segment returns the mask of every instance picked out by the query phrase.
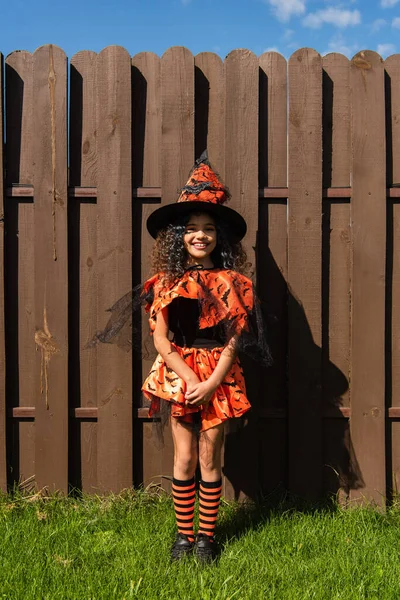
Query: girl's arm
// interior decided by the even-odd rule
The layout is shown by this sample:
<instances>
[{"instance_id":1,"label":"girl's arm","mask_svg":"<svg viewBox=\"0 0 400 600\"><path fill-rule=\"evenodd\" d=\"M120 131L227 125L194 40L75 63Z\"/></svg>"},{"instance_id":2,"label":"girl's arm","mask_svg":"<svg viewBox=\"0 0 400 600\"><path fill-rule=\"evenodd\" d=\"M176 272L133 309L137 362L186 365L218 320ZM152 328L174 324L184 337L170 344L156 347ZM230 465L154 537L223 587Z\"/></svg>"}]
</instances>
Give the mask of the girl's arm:
<instances>
[{"instance_id":1,"label":"girl's arm","mask_svg":"<svg viewBox=\"0 0 400 600\"><path fill-rule=\"evenodd\" d=\"M217 365L211 376L205 381L199 383L192 388L188 389L185 395L186 403L194 406L207 403L211 398L216 389L223 381L226 375L230 369L236 357L238 337L235 334L229 341L222 352Z\"/></svg>"},{"instance_id":2,"label":"girl's arm","mask_svg":"<svg viewBox=\"0 0 400 600\"><path fill-rule=\"evenodd\" d=\"M194 372L185 362L180 356L169 340L168 337L169 328L168 323L168 308L166 307L157 314L156 324L153 336L154 345L158 353L161 355L168 367L172 369L179 377L185 381L188 386L192 386L200 382L200 380Z\"/></svg>"}]
</instances>

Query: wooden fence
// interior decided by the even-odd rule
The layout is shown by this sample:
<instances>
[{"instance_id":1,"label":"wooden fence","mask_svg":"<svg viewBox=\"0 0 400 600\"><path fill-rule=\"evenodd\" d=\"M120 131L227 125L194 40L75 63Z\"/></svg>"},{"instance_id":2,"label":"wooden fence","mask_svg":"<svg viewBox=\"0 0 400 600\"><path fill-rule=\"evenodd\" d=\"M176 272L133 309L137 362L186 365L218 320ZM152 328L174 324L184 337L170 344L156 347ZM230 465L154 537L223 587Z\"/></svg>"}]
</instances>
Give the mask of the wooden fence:
<instances>
[{"instance_id":1,"label":"wooden fence","mask_svg":"<svg viewBox=\"0 0 400 600\"><path fill-rule=\"evenodd\" d=\"M167 489L172 471L172 449L169 435L162 450L153 442L151 424L140 394L140 382L150 365L114 344L85 349L85 344L108 320L107 308L148 275L151 240L145 228L145 219L160 202L174 202L196 157L207 147L212 162L232 191L231 205L245 215L249 231L244 243L256 271L260 297L265 303L275 364L267 373L248 363L248 386L254 409L241 428L229 426L224 447L225 496L229 497L270 492L281 487L311 498L339 491L347 499L371 498L380 504L396 490L400 472L400 84L400 54L384 60L371 50L359 53L351 61L337 53L322 57L312 49L299 49L288 61L272 51L258 57L247 50L234 50L223 61L213 53L191 54L186 48L172 47L161 58L148 52L131 57L122 47L108 47L98 54L84 50L68 61L62 49L48 44L34 53L14 52L6 58L0 88L5 90L0 126L4 123L4 146L0 146L2 217L0 319L0 487L17 483L67 491L70 486L97 493L120 490L135 484L162 483Z\"/></svg>"}]
</instances>

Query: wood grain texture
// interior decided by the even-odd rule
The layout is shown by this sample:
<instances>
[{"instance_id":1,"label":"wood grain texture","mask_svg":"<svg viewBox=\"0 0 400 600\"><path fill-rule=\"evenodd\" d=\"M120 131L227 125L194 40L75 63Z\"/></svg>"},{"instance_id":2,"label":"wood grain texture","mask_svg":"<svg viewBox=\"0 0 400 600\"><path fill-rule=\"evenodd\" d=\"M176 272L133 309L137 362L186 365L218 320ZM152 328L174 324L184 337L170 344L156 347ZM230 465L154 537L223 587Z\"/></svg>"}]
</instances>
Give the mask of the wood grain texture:
<instances>
[{"instance_id":1,"label":"wood grain texture","mask_svg":"<svg viewBox=\"0 0 400 600\"><path fill-rule=\"evenodd\" d=\"M147 187L156 187L161 185L161 135L162 131L161 114L161 59L153 53L144 52L134 56L132 60L132 71L133 75L132 88L133 123L133 185L143 185ZM154 241L146 229L146 220L158 205L137 199L134 202L134 220L133 224L134 238L134 285L143 282L149 277L151 268L151 255ZM141 483L145 486L152 484L161 484L162 462L163 450L158 446L152 434L153 428L152 423L138 422L135 428L141 432L139 438L142 444L141 453L135 461L136 484ZM150 371L155 354L152 338L149 331L148 316L143 310L141 323L143 358L134 358L138 363L136 371L138 380L134 387L135 392L134 403L135 407L141 407L144 402L140 386Z\"/></svg>"},{"instance_id":2,"label":"wood grain texture","mask_svg":"<svg viewBox=\"0 0 400 600\"><path fill-rule=\"evenodd\" d=\"M7 246L6 250L7 288L6 320L9 327L7 379L7 389L8 402L15 406L34 405L35 372L36 364L35 331L35 265L33 248L35 227L34 204L23 199L16 202L7 200L6 208L8 225ZM7 185L18 184L33 185L33 58L29 52L14 52L6 58L6 137L8 141L5 148L7 167ZM13 424L12 464L15 478L24 480L35 475L34 422Z\"/></svg>"},{"instance_id":3,"label":"wood grain texture","mask_svg":"<svg viewBox=\"0 0 400 600\"><path fill-rule=\"evenodd\" d=\"M259 57L260 77L260 143L259 154L260 158L259 171L260 187L285 187L287 183L287 63L284 57L276 52L266 52Z\"/></svg>"},{"instance_id":4,"label":"wood grain texture","mask_svg":"<svg viewBox=\"0 0 400 600\"><path fill-rule=\"evenodd\" d=\"M324 186L336 188L341 187L347 187L351 185L350 169L351 163L351 134L350 121L351 117L350 106L350 61L340 53L330 53L322 58L323 75L324 111L323 117L324 121Z\"/></svg>"},{"instance_id":5,"label":"wood grain texture","mask_svg":"<svg viewBox=\"0 0 400 600\"><path fill-rule=\"evenodd\" d=\"M389 375L386 380L387 397L386 401L388 406L396 405L400 392L400 249L399 241L400 231L400 205L395 200L389 199L387 203L387 217L388 229L386 268L387 277L386 286L386 349L387 371ZM387 146L386 150L387 160L386 180L388 185L400 183L400 55L396 54L386 59L384 64L385 72L385 96L387 115ZM387 458L392 474L394 493L398 492L400 484L400 467L399 424L395 421L388 430L388 441L387 448L391 446L392 456Z\"/></svg>"},{"instance_id":6,"label":"wood grain texture","mask_svg":"<svg viewBox=\"0 0 400 600\"><path fill-rule=\"evenodd\" d=\"M98 310L98 330L103 330L108 320L107 309L132 288L132 195L131 172L131 60L126 50L117 46L109 46L97 56L97 93L96 97L98 170L97 225L97 244ZM98 488L104 492L113 492L132 486L132 354L114 344L99 344L97 352L98 443L97 454L98 459L97 478Z\"/></svg>"},{"instance_id":7,"label":"wood grain texture","mask_svg":"<svg viewBox=\"0 0 400 600\"><path fill-rule=\"evenodd\" d=\"M2 219L0 233L0 333L0 490L5 492L7 488L7 472L6 449L6 410L5 375L5 344L4 309L4 191L5 187L4 183L3 146L3 124L4 120L3 105L3 55L0 53L0 64L1 68L0 83L0 142L1 146L0 153L0 212Z\"/></svg>"},{"instance_id":8,"label":"wood grain texture","mask_svg":"<svg viewBox=\"0 0 400 600\"><path fill-rule=\"evenodd\" d=\"M226 101L225 94L225 84L224 63L216 54L209 52L203 52L195 56L195 137L196 159L206 148L212 166L219 174L223 181L225 180L225 105Z\"/></svg>"},{"instance_id":9,"label":"wood grain texture","mask_svg":"<svg viewBox=\"0 0 400 600\"><path fill-rule=\"evenodd\" d=\"M230 206L241 213L246 220L248 229L243 243L254 272L256 264L255 252L258 226L258 167L259 71L258 58L249 50L235 50L225 58L225 91L226 95L225 142L226 156L225 179L232 195ZM236 431L235 424L226 437L224 457L224 471L226 475L224 493L226 497L238 497L242 496L253 497L258 493L260 485L259 474L260 439L258 432L256 411L253 409L242 431ZM260 403L259 390L256 384L255 364L247 364L245 370L247 392L253 407ZM239 446L245 449L245 456L252 460L244 461L246 469L239 467L237 456ZM234 465L238 465L236 472Z\"/></svg>"},{"instance_id":10,"label":"wood grain texture","mask_svg":"<svg viewBox=\"0 0 400 600\"><path fill-rule=\"evenodd\" d=\"M268 338L273 358L273 365L262 373L264 382L261 403L262 410L269 409L286 410L287 406L287 281L287 200L274 197L271 189L271 199L259 199L259 217L257 247L257 279L259 296L262 301L267 324ZM259 187L287 187L287 62L279 53L267 52L259 57L260 77L259 104ZM278 424L276 420L264 419L263 424L264 433L262 444L261 477L263 491L267 493L287 483L287 438L286 425Z\"/></svg>"},{"instance_id":11,"label":"wood grain texture","mask_svg":"<svg viewBox=\"0 0 400 600\"><path fill-rule=\"evenodd\" d=\"M86 343L94 336L97 330L97 295L98 291L97 274L97 204L93 202L82 202L78 200L71 204L69 214L69 242L70 303L70 345L71 349L70 372L70 398L72 407L86 407L97 406L97 347L85 348ZM96 100L97 56L95 52L82 51L72 57L70 67L70 184L74 186L97 187L97 143ZM75 427L71 450L74 460L74 470L80 472L77 482L85 492L97 489L97 425L93 423L82 423Z\"/></svg>"},{"instance_id":12,"label":"wood grain texture","mask_svg":"<svg viewBox=\"0 0 400 600\"><path fill-rule=\"evenodd\" d=\"M35 225L40 223L40 227L36 227L34 237L35 271L35 340L37 348L35 382L36 411L35 420L35 457L37 486L66 492L68 485L68 323L67 302L68 298L67 261L67 97L67 63L65 53L54 45L47 45L37 49L33 56L34 142Z\"/></svg>"},{"instance_id":13,"label":"wood grain texture","mask_svg":"<svg viewBox=\"0 0 400 600\"><path fill-rule=\"evenodd\" d=\"M386 90L386 98L387 108L390 108L389 119L389 129L390 133L389 142L387 149L389 160L387 178L388 185L400 185L400 165L399 161L400 153L400 91L399 87L400 77L400 55L396 54L387 58L384 62Z\"/></svg>"},{"instance_id":14,"label":"wood grain texture","mask_svg":"<svg viewBox=\"0 0 400 600\"><path fill-rule=\"evenodd\" d=\"M161 69L161 59L155 54L151 52L142 52L132 57L133 76L132 83L133 131L133 187L161 187L161 165L162 159L160 150L161 142L161 91L160 87Z\"/></svg>"},{"instance_id":15,"label":"wood grain texture","mask_svg":"<svg viewBox=\"0 0 400 600\"><path fill-rule=\"evenodd\" d=\"M142 185L146 187L153 188L161 185L161 136L162 132L161 109L161 59L154 54L145 52L132 57L133 77L133 88L132 97L133 111L136 116L136 128L134 120L133 127L133 157L134 185ZM137 232L137 238L140 242L135 249L135 272L138 276L137 284L144 281L150 276L151 264L151 254L154 242L147 230L146 225L147 219L154 210L158 208L158 203L148 203L144 199L135 201L135 207L138 207L135 213L137 222L134 223L134 227ZM142 332L145 339L150 343L147 319L145 317ZM142 370L145 376L150 366L146 360Z\"/></svg>"},{"instance_id":16,"label":"wood grain texture","mask_svg":"<svg viewBox=\"0 0 400 600\"><path fill-rule=\"evenodd\" d=\"M268 316L269 336L274 363L266 373L265 405L285 408L287 400L286 370L287 338L287 206L286 199L271 198L267 201L260 198L257 252L258 291L261 299L265 304L265 312ZM260 68L260 156L259 177L260 187L265 185L283 187L287 185L287 62L280 54L273 52L266 52L259 58Z\"/></svg>"},{"instance_id":17,"label":"wood grain texture","mask_svg":"<svg viewBox=\"0 0 400 600\"><path fill-rule=\"evenodd\" d=\"M259 81L258 60L253 53L247 50L234 50L225 58L226 96L225 144L226 152L226 182L232 195L230 206L242 214L247 223L248 231L243 243L254 271L255 263L255 249L258 223L258 100Z\"/></svg>"},{"instance_id":18,"label":"wood grain texture","mask_svg":"<svg viewBox=\"0 0 400 600\"><path fill-rule=\"evenodd\" d=\"M322 231L323 238L322 261L322 331L323 361L322 368L323 404L332 412L350 404L349 390L350 372L350 291L351 257L350 204L346 199L324 199ZM332 53L322 58L323 74L323 184L334 189L351 185L351 145L350 66L349 60L340 54ZM349 442L348 429L337 425L336 420L330 419L324 424L324 485L328 486L329 492L335 494L342 485L345 497L353 483L351 473L356 472L356 467L349 464L351 454L346 446ZM336 480L337 490L333 489L335 474L339 474Z\"/></svg>"},{"instance_id":19,"label":"wood grain texture","mask_svg":"<svg viewBox=\"0 0 400 600\"><path fill-rule=\"evenodd\" d=\"M309 498L318 498L322 491L321 356L321 250L322 246L321 223L322 175L321 171L322 149L322 72L320 55L313 50L305 48L294 53L289 60L289 173L288 272L289 294L288 318L289 333L289 489L293 492Z\"/></svg>"},{"instance_id":20,"label":"wood grain texture","mask_svg":"<svg viewBox=\"0 0 400 600\"><path fill-rule=\"evenodd\" d=\"M195 158L194 153L194 56L184 47L172 47L164 53L161 59L161 91L162 113L162 136L161 140L162 156L161 174L162 188L162 204L176 202L179 191L186 183L189 173L193 166Z\"/></svg>"},{"instance_id":21,"label":"wood grain texture","mask_svg":"<svg viewBox=\"0 0 400 600\"><path fill-rule=\"evenodd\" d=\"M384 416L385 394L385 342L384 338L385 324L385 273L386 217L385 176L385 112L383 60L375 52L367 51L357 54L351 61L352 135L352 176L353 194L351 207L352 213L352 240L353 248L352 283L352 365L351 369L352 401L351 436L365 485L351 495L353 499L375 501L380 505L386 492L385 469L385 441Z\"/></svg>"}]
</instances>

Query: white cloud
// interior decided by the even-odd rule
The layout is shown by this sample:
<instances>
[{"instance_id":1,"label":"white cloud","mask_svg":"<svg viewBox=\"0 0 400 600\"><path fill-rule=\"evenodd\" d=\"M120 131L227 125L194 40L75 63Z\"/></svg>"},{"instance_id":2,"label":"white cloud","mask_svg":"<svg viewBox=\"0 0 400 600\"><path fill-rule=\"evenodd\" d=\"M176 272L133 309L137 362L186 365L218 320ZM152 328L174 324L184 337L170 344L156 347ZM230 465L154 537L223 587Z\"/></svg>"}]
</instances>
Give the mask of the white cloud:
<instances>
[{"instance_id":1,"label":"white cloud","mask_svg":"<svg viewBox=\"0 0 400 600\"><path fill-rule=\"evenodd\" d=\"M185 6L186 6L192 1L190 0L181 0L181 3Z\"/></svg>"},{"instance_id":2,"label":"white cloud","mask_svg":"<svg viewBox=\"0 0 400 600\"><path fill-rule=\"evenodd\" d=\"M331 39L328 43L328 50L322 53L324 55L330 52L335 52L340 53L350 58L359 50L359 46L356 42L354 43L348 43L341 34L337 34L331 38Z\"/></svg>"},{"instance_id":3,"label":"white cloud","mask_svg":"<svg viewBox=\"0 0 400 600\"><path fill-rule=\"evenodd\" d=\"M356 10L350 11L331 7L307 15L303 20L303 25L313 28L320 28L325 23L331 24L341 28L349 26L358 25L361 21L360 11Z\"/></svg>"},{"instance_id":4,"label":"white cloud","mask_svg":"<svg viewBox=\"0 0 400 600\"><path fill-rule=\"evenodd\" d=\"M295 33L296 32L292 29L286 29L283 34L282 39L284 41L290 41Z\"/></svg>"},{"instance_id":5,"label":"white cloud","mask_svg":"<svg viewBox=\"0 0 400 600\"><path fill-rule=\"evenodd\" d=\"M380 2L382 8L390 8L396 5L399 0L381 0L381 4Z\"/></svg>"},{"instance_id":6,"label":"white cloud","mask_svg":"<svg viewBox=\"0 0 400 600\"><path fill-rule=\"evenodd\" d=\"M273 47L269 47L263 50L265 51L262 52L279 52L278 48L275 46L271 46Z\"/></svg>"},{"instance_id":7,"label":"white cloud","mask_svg":"<svg viewBox=\"0 0 400 600\"><path fill-rule=\"evenodd\" d=\"M392 20L392 27L396 28L400 28L400 17L397 17Z\"/></svg>"},{"instance_id":8,"label":"white cloud","mask_svg":"<svg viewBox=\"0 0 400 600\"><path fill-rule=\"evenodd\" d=\"M305 0L268 0L268 2L271 6L274 14L280 21L287 22L293 16L299 16L305 14Z\"/></svg>"},{"instance_id":9,"label":"white cloud","mask_svg":"<svg viewBox=\"0 0 400 600\"><path fill-rule=\"evenodd\" d=\"M384 57L394 53L396 49L394 44L386 43L382 43L384 44L378 44L377 49L377 53Z\"/></svg>"},{"instance_id":10,"label":"white cloud","mask_svg":"<svg viewBox=\"0 0 400 600\"><path fill-rule=\"evenodd\" d=\"M370 27L372 33L378 32L378 31L382 29L382 27L386 25L387 23L385 19L380 18L373 21L373 22Z\"/></svg>"}]
</instances>

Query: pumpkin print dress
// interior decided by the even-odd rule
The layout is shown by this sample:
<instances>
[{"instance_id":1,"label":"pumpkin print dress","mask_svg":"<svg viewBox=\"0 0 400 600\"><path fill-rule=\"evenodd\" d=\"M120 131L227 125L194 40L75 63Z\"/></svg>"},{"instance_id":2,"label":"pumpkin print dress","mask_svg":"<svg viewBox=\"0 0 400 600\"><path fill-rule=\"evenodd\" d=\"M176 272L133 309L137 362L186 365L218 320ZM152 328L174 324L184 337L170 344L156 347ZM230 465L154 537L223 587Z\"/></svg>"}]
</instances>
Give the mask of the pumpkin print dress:
<instances>
[{"instance_id":1,"label":"pumpkin print dress","mask_svg":"<svg viewBox=\"0 0 400 600\"><path fill-rule=\"evenodd\" d=\"M154 332L158 313L168 306L169 329L173 334L172 345L201 381L207 380L215 369L225 345L234 334L239 335L247 328L248 314L252 311L254 298L251 280L235 271L220 268L206 269L193 268L186 271L182 278L172 284L164 286L162 274L155 275L144 284L144 294L152 296L153 300L145 307L149 315L150 331ZM158 355L142 387L143 394L150 402L149 417L156 417L160 412L160 403L165 401L170 403L172 417L181 419L185 422L192 422L196 413L200 413L201 431L205 431L223 422L228 419L241 416L251 408L247 398L243 371L237 356L229 371L207 405L195 407L186 406L185 399L186 384L174 371L167 366L163 358Z\"/></svg>"}]
</instances>

